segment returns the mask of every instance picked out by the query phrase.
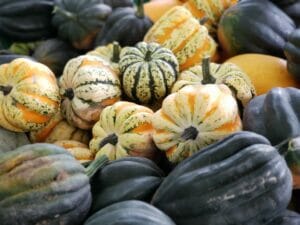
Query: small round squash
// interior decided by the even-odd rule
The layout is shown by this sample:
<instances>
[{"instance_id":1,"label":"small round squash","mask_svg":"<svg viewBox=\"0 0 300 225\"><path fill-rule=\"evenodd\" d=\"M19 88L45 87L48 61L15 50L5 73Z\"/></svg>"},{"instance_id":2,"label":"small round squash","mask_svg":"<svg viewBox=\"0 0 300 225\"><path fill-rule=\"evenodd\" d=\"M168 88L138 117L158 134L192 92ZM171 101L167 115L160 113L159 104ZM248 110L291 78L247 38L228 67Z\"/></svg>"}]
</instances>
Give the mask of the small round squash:
<instances>
[{"instance_id":1,"label":"small round squash","mask_svg":"<svg viewBox=\"0 0 300 225\"><path fill-rule=\"evenodd\" d=\"M99 118L100 113L103 108L114 103L119 100L121 93L120 82L117 74L116 73L107 61L95 56L87 55L82 55L68 61L64 69L63 75L59 79L60 92L63 97L61 110L63 115L71 125L84 129L90 129Z\"/></svg>"},{"instance_id":2,"label":"small round squash","mask_svg":"<svg viewBox=\"0 0 300 225\"><path fill-rule=\"evenodd\" d=\"M150 158L154 157L157 149L154 144L152 137L153 130L152 123L152 119L153 113L151 109L131 102L119 101L112 105L105 108L102 112L99 120L94 126L92 130L93 136L92 140L90 142L90 149L97 153L96 158L100 155L107 155L110 160L114 160L128 156L140 156Z\"/></svg>"},{"instance_id":3,"label":"small round squash","mask_svg":"<svg viewBox=\"0 0 300 225\"><path fill-rule=\"evenodd\" d=\"M179 72L179 67L178 62L174 54L169 49L162 47L156 43L139 42L135 47L124 47L121 52L119 64L122 77L123 90L128 97L138 103L150 104L157 100L161 100L163 98L169 93L172 86L176 80Z\"/></svg>"},{"instance_id":4,"label":"small round squash","mask_svg":"<svg viewBox=\"0 0 300 225\"><path fill-rule=\"evenodd\" d=\"M189 85L166 97L163 102L161 109L156 112L153 117L153 123L154 131L153 138L156 145L160 150L165 151L168 159L173 163L177 163L190 156L204 147L221 139L230 134L242 130L242 125L236 100L232 95L230 89L224 85L206 84L208 85Z\"/></svg>"},{"instance_id":5,"label":"small round squash","mask_svg":"<svg viewBox=\"0 0 300 225\"><path fill-rule=\"evenodd\" d=\"M59 90L55 76L49 68L44 65L25 58L18 58L7 64L1 64L0 69L0 126L12 131L25 132L39 129L47 124L54 115L58 112L60 104L60 99Z\"/></svg>"}]
</instances>

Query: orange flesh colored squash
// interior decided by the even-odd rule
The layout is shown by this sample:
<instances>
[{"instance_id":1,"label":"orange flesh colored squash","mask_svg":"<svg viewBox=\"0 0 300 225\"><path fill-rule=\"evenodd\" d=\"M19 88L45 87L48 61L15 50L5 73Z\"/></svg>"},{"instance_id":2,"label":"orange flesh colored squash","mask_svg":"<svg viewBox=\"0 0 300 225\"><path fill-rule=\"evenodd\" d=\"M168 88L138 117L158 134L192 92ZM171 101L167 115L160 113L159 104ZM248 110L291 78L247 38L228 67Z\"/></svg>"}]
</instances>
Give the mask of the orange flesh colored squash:
<instances>
[{"instance_id":1,"label":"orange flesh colored squash","mask_svg":"<svg viewBox=\"0 0 300 225\"><path fill-rule=\"evenodd\" d=\"M286 66L287 61L281 58L262 54L254 54L243 54L235 56L226 60L225 62L230 62L235 64L246 73L252 82L255 88L257 95L263 94L275 87L293 87L300 88L300 82L295 79L292 75L288 73Z\"/></svg>"}]
</instances>

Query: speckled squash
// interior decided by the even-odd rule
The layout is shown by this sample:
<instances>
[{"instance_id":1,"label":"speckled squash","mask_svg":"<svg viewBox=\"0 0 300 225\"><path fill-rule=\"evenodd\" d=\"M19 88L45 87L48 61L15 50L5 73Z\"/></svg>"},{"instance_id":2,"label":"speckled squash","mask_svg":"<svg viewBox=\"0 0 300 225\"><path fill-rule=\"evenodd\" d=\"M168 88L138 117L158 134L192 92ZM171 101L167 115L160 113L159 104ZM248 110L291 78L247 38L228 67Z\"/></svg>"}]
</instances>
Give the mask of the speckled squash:
<instances>
[{"instance_id":1,"label":"speckled squash","mask_svg":"<svg viewBox=\"0 0 300 225\"><path fill-rule=\"evenodd\" d=\"M99 118L100 113L103 108L114 103L120 99L121 91L120 82L118 76L107 61L104 60L99 57L88 55L83 55L69 60L64 69L63 75L59 79L60 92L63 97L61 110L63 115L71 125L84 129L90 129Z\"/></svg>"},{"instance_id":2,"label":"speckled squash","mask_svg":"<svg viewBox=\"0 0 300 225\"><path fill-rule=\"evenodd\" d=\"M119 101L112 105L105 108L102 112L99 120L94 126L92 130L93 137L89 145L91 150L97 152L96 157L103 155L107 155L110 160L114 160L128 156L140 156L150 158L154 157L156 150L152 137L153 132L152 119L153 113L151 109L131 102Z\"/></svg>"},{"instance_id":3,"label":"speckled squash","mask_svg":"<svg viewBox=\"0 0 300 225\"><path fill-rule=\"evenodd\" d=\"M217 27L221 16L226 9L234 5L239 1L237 0L189 0L183 5L198 19L204 19L206 20L204 24L207 28L209 32L212 36L216 37Z\"/></svg>"},{"instance_id":4,"label":"speckled squash","mask_svg":"<svg viewBox=\"0 0 300 225\"><path fill-rule=\"evenodd\" d=\"M107 162L107 158L101 158L91 164L86 169L69 153L63 148L53 144L39 143L22 146L14 150L0 155L0 209L1 225L36 225L40 224L51 225L81 225L89 211L91 205L92 199L90 187L90 179L97 170Z\"/></svg>"},{"instance_id":5,"label":"speckled squash","mask_svg":"<svg viewBox=\"0 0 300 225\"><path fill-rule=\"evenodd\" d=\"M163 102L161 109L156 112L153 117L153 123L154 131L153 138L156 145L160 150L165 151L167 158L173 163L177 163L190 156L204 147L221 139L232 133L242 130L242 125L236 100L232 95L230 89L224 85L206 84L208 85L189 85L166 97Z\"/></svg>"},{"instance_id":6,"label":"speckled squash","mask_svg":"<svg viewBox=\"0 0 300 225\"><path fill-rule=\"evenodd\" d=\"M86 53L89 55L97 56L100 57L110 63L110 64L115 71L119 74L119 63L118 65L121 49L122 49L118 42L114 42L107 45L103 45L99 46L92 50Z\"/></svg>"},{"instance_id":7,"label":"speckled squash","mask_svg":"<svg viewBox=\"0 0 300 225\"><path fill-rule=\"evenodd\" d=\"M60 110L55 116L53 116L48 124L42 128L36 131L32 131L29 133L30 141L34 143L39 142L52 143L61 140L72 140L81 142L85 144L88 144L91 137L90 132L75 127L71 125L65 120L61 114Z\"/></svg>"},{"instance_id":8,"label":"speckled squash","mask_svg":"<svg viewBox=\"0 0 300 225\"><path fill-rule=\"evenodd\" d=\"M156 42L160 44L164 47L171 49L178 59L180 66L180 70L184 70L199 63L201 63L202 59L205 55L211 56L211 57L215 55L216 49L217 44L208 33L208 31L206 27L200 24L198 20L193 17L189 10L182 6L175 6L169 10L157 21L154 24L145 35L144 40L146 42Z\"/></svg>"},{"instance_id":9,"label":"speckled squash","mask_svg":"<svg viewBox=\"0 0 300 225\"><path fill-rule=\"evenodd\" d=\"M255 89L249 77L239 67L232 63L225 63L221 64L211 63L210 62L209 58L204 58L202 64L197 65L186 70L181 72L178 79L172 88L172 92L178 91L178 90L187 85L202 84L224 84L228 86L232 91L241 107L245 106L256 94Z\"/></svg>"},{"instance_id":10,"label":"speckled squash","mask_svg":"<svg viewBox=\"0 0 300 225\"><path fill-rule=\"evenodd\" d=\"M78 141L72 140L59 140L53 143L54 144L62 147L72 154L75 158L77 160L81 163L83 164L84 163L90 162L94 159L95 155L94 154L89 148L87 144L82 143Z\"/></svg>"},{"instance_id":11,"label":"speckled squash","mask_svg":"<svg viewBox=\"0 0 300 225\"><path fill-rule=\"evenodd\" d=\"M0 154L6 152L13 150L20 146L27 145L25 144L30 144L30 142L28 138L25 133L19 133L10 131L0 127Z\"/></svg>"},{"instance_id":12,"label":"speckled squash","mask_svg":"<svg viewBox=\"0 0 300 225\"><path fill-rule=\"evenodd\" d=\"M165 97L170 91L172 86L176 80L179 72L179 67L178 62L174 54L168 49L156 43L139 42L133 47L124 47L121 52L120 57L119 65L122 76L122 83L124 92L129 98L138 103L150 104Z\"/></svg>"},{"instance_id":13,"label":"speckled squash","mask_svg":"<svg viewBox=\"0 0 300 225\"><path fill-rule=\"evenodd\" d=\"M59 110L60 102L59 90L55 76L49 68L44 65L25 58L18 58L7 64L2 64L0 67L0 126L12 131L25 132L39 129L47 124L50 120L57 112Z\"/></svg>"}]
</instances>

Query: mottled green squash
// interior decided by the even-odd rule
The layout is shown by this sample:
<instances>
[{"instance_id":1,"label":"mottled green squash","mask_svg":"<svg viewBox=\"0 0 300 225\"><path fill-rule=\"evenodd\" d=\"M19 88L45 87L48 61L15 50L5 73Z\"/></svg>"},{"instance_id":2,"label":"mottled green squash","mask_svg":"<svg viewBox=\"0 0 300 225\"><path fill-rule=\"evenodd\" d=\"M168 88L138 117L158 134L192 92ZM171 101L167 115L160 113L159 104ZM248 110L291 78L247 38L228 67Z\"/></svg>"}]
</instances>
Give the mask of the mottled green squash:
<instances>
[{"instance_id":1,"label":"mottled green squash","mask_svg":"<svg viewBox=\"0 0 300 225\"><path fill-rule=\"evenodd\" d=\"M0 127L0 154L6 152L13 150L18 147L21 146L28 144L30 144L30 142L28 138L25 133L18 133L6 130L6 129Z\"/></svg>"}]
</instances>

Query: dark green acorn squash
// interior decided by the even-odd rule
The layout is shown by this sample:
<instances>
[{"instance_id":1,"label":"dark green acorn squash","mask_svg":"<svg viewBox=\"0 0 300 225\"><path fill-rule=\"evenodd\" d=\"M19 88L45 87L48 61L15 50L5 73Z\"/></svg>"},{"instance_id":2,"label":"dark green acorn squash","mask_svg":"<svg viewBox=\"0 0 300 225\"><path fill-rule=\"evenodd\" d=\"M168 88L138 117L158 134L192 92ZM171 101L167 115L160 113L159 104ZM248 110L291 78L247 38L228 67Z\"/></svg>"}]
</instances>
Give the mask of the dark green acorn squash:
<instances>
[{"instance_id":1,"label":"dark green acorn squash","mask_svg":"<svg viewBox=\"0 0 300 225\"><path fill-rule=\"evenodd\" d=\"M116 40L121 46L132 46L139 42L143 40L144 36L153 24L149 18L144 15L143 4L141 0L139 2L137 5L137 9L130 7L116 8L108 18L103 29L101 31L96 37L95 46L106 45Z\"/></svg>"},{"instance_id":2,"label":"dark green acorn squash","mask_svg":"<svg viewBox=\"0 0 300 225\"><path fill-rule=\"evenodd\" d=\"M68 60L75 57L79 55L79 53L71 46L67 43L61 40L57 39L49 39L47 40L42 42L37 46L32 55L32 57L36 59L39 62L49 67L56 76L57 77L61 76L64 67Z\"/></svg>"},{"instance_id":3,"label":"dark green acorn squash","mask_svg":"<svg viewBox=\"0 0 300 225\"><path fill-rule=\"evenodd\" d=\"M25 145L30 144L30 142L28 138L25 133L19 133L10 131L0 127L0 154L6 152L16 149L17 147Z\"/></svg>"},{"instance_id":4,"label":"dark green acorn squash","mask_svg":"<svg viewBox=\"0 0 300 225\"><path fill-rule=\"evenodd\" d=\"M84 50L91 49L96 35L102 28L106 19L110 14L112 12L112 8L101 0L83 0L79 1L69 0L55 0L54 14L52 18L52 22L54 26L58 29L58 36L63 39L69 41L75 48Z\"/></svg>"},{"instance_id":5,"label":"dark green acorn squash","mask_svg":"<svg viewBox=\"0 0 300 225\"><path fill-rule=\"evenodd\" d=\"M291 74L300 81L300 28L295 30L289 35L288 40L285 45L284 48L284 53L287 59L287 69L290 74Z\"/></svg>"},{"instance_id":6,"label":"dark green acorn squash","mask_svg":"<svg viewBox=\"0 0 300 225\"><path fill-rule=\"evenodd\" d=\"M1 50L0 53L0 65L6 63L8 63L17 58L27 58L33 60L35 60L29 56L25 55L16 54L11 52L7 50Z\"/></svg>"},{"instance_id":7,"label":"dark green acorn squash","mask_svg":"<svg viewBox=\"0 0 300 225\"><path fill-rule=\"evenodd\" d=\"M146 158L138 157L129 157L116 160L111 162L102 169L96 173L92 180L92 190L93 198L92 211L94 212L114 203L126 200L138 200L149 201L160 184L163 180L164 174L156 165L154 162Z\"/></svg>"},{"instance_id":8,"label":"dark green acorn squash","mask_svg":"<svg viewBox=\"0 0 300 225\"><path fill-rule=\"evenodd\" d=\"M120 7L128 7L133 6L133 1L131 0L104 0L104 3L110 6L114 9Z\"/></svg>"},{"instance_id":9,"label":"dark green acorn squash","mask_svg":"<svg viewBox=\"0 0 300 225\"><path fill-rule=\"evenodd\" d=\"M288 15L293 19L297 27L299 27L300 25L300 1L298 0L270 0L274 3L280 8Z\"/></svg>"},{"instance_id":10,"label":"dark green acorn squash","mask_svg":"<svg viewBox=\"0 0 300 225\"><path fill-rule=\"evenodd\" d=\"M85 221L84 225L175 225L175 223L166 215L158 209L151 205L147 203L141 201L135 200L125 201L116 203L109 206L97 212L90 217Z\"/></svg>"},{"instance_id":11,"label":"dark green acorn squash","mask_svg":"<svg viewBox=\"0 0 300 225\"><path fill-rule=\"evenodd\" d=\"M273 145L278 144L287 139L293 137L300 136L300 100L299 102L300 94L300 90L292 87L286 88L282 88L278 87L272 89L265 94L256 97L252 99L244 109L243 118L243 124L244 130L252 131L262 135L268 138Z\"/></svg>"},{"instance_id":12,"label":"dark green acorn squash","mask_svg":"<svg viewBox=\"0 0 300 225\"><path fill-rule=\"evenodd\" d=\"M281 215L288 205L291 197L292 189L292 177L284 159L265 137L251 132L242 131L233 134L193 155L180 163L175 168L164 180L154 195L151 203L163 211L172 218L177 225L262 225Z\"/></svg>"},{"instance_id":13,"label":"dark green acorn squash","mask_svg":"<svg viewBox=\"0 0 300 225\"><path fill-rule=\"evenodd\" d=\"M249 0L247 1L242 1L231 7L224 12L220 20L218 27L218 37L221 48L223 49L226 56L232 56L244 53L258 53L271 55L275 56L284 57L283 51L283 47L290 33L295 29L295 25L291 18L288 16L274 4L267 0Z\"/></svg>"},{"instance_id":14,"label":"dark green acorn squash","mask_svg":"<svg viewBox=\"0 0 300 225\"><path fill-rule=\"evenodd\" d=\"M51 24L51 20L53 8L53 0L1 0L0 5L0 32L7 36L13 41L36 41L41 39L48 38L55 35L55 31Z\"/></svg>"},{"instance_id":15,"label":"dark green acorn squash","mask_svg":"<svg viewBox=\"0 0 300 225\"><path fill-rule=\"evenodd\" d=\"M12 43L12 41L7 37L2 34L0 34L0 50L8 49Z\"/></svg>"},{"instance_id":16,"label":"dark green acorn squash","mask_svg":"<svg viewBox=\"0 0 300 225\"><path fill-rule=\"evenodd\" d=\"M267 225L299 225L300 223L300 214L299 214L296 212L290 210L286 210L283 216L278 217L275 219L270 223Z\"/></svg>"},{"instance_id":17,"label":"dark green acorn squash","mask_svg":"<svg viewBox=\"0 0 300 225\"><path fill-rule=\"evenodd\" d=\"M97 161L95 161L86 169L69 153L65 149L52 144L40 143L22 146L12 151L0 155L0 211L1 225L35 225L39 224L52 225L80 225L89 211L92 199L91 196L89 178L97 168L105 162L107 158L101 158Z\"/></svg>"}]
</instances>

